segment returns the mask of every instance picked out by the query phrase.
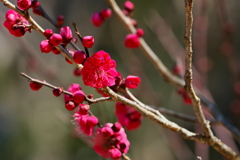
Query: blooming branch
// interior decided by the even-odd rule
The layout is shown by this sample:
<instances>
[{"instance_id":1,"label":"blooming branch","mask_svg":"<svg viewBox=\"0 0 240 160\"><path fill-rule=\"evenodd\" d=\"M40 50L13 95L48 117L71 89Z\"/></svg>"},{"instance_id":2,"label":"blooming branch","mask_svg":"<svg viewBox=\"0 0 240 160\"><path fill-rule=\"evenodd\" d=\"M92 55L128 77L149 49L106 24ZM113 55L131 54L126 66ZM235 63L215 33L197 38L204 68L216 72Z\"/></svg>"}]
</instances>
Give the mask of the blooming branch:
<instances>
[{"instance_id":1,"label":"blooming branch","mask_svg":"<svg viewBox=\"0 0 240 160\"><path fill-rule=\"evenodd\" d=\"M0 2L1 2L7 7L15 11L27 19L33 29L34 29L38 32L45 37L44 33L44 29L38 25L36 21L30 16L29 15L27 10L23 11L18 9L17 7L7 0L0 0ZM67 49L66 50L63 46L59 45L57 46L55 46L62 54L76 66L76 68L81 69L82 67L82 65L76 63L72 58L72 56Z\"/></svg>"}]
</instances>

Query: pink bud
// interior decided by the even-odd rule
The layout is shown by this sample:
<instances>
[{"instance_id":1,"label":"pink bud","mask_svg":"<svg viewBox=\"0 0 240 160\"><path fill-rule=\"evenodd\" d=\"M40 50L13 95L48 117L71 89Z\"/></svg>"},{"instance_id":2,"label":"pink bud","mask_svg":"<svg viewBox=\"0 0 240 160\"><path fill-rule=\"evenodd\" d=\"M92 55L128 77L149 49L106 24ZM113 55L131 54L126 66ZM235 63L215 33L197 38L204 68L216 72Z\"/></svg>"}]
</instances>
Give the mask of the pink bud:
<instances>
[{"instance_id":1,"label":"pink bud","mask_svg":"<svg viewBox=\"0 0 240 160\"><path fill-rule=\"evenodd\" d=\"M67 101L65 104L65 108L70 111L74 110L75 108L75 103L74 102L70 100L71 101Z\"/></svg>"},{"instance_id":2,"label":"pink bud","mask_svg":"<svg viewBox=\"0 0 240 160\"><path fill-rule=\"evenodd\" d=\"M42 16L43 14L41 10L42 9L37 8L33 8L33 10L32 10L35 15Z\"/></svg>"},{"instance_id":3,"label":"pink bud","mask_svg":"<svg viewBox=\"0 0 240 160\"><path fill-rule=\"evenodd\" d=\"M29 84L31 89L35 91L38 91L42 86L42 84L34 82L30 82L30 84Z\"/></svg>"},{"instance_id":4,"label":"pink bud","mask_svg":"<svg viewBox=\"0 0 240 160\"><path fill-rule=\"evenodd\" d=\"M177 75L181 75L183 73L184 69L182 65L178 64L177 64L173 67L172 72Z\"/></svg>"},{"instance_id":5,"label":"pink bud","mask_svg":"<svg viewBox=\"0 0 240 160\"><path fill-rule=\"evenodd\" d=\"M111 156L112 159L119 159L122 155L121 151L119 150L120 149L115 148L111 149L108 151Z\"/></svg>"},{"instance_id":6,"label":"pink bud","mask_svg":"<svg viewBox=\"0 0 240 160\"><path fill-rule=\"evenodd\" d=\"M32 1L32 5L31 6L33 9L38 8L40 6L40 2L37 1L37 0L33 0L35 1Z\"/></svg>"},{"instance_id":7,"label":"pink bud","mask_svg":"<svg viewBox=\"0 0 240 160\"><path fill-rule=\"evenodd\" d=\"M60 29L60 34L62 37L62 43L66 44L67 45L72 39L72 33L71 29L67 26Z\"/></svg>"},{"instance_id":8,"label":"pink bud","mask_svg":"<svg viewBox=\"0 0 240 160\"><path fill-rule=\"evenodd\" d=\"M86 36L82 38L82 42L83 46L87 48L91 48L93 46L94 42L94 37L92 36Z\"/></svg>"},{"instance_id":9,"label":"pink bud","mask_svg":"<svg viewBox=\"0 0 240 160\"><path fill-rule=\"evenodd\" d=\"M94 95L93 94L89 94L87 97L89 98L87 99L93 99L94 97Z\"/></svg>"},{"instance_id":10,"label":"pink bud","mask_svg":"<svg viewBox=\"0 0 240 160\"><path fill-rule=\"evenodd\" d=\"M97 117L93 116L89 116L87 119L87 122L88 126L93 127L97 125L98 124L98 120Z\"/></svg>"},{"instance_id":11,"label":"pink bud","mask_svg":"<svg viewBox=\"0 0 240 160\"><path fill-rule=\"evenodd\" d=\"M77 68L75 68L73 72L73 73L76 77L81 76L81 71Z\"/></svg>"},{"instance_id":12,"label":"pink bud","mask_svg":"<svg viewBox=\"0 0 240 160\"><path fill-rule=\"evenodd\" d=\"M187 94L183 96L184 102L186 105L191 105L192 104L192 100L191 99L188 95L189 94Z\"/></svg>"},{"instance_id":13,"label":"pink bud","mask_svg":"<svg viewBox=\"0 0 240 160\"><path fill-rule=\"evenodd\" d=\"M52 52L56 55L59 55L61 53L57 48L53 46L52 48Z\"/></svg>"},{"instance_id":14,"label":"pink bud","mask_svg":"<svg viewBox=\"0 0 240 160\"><path fill-rule=\"evenodd\" d=\"M124 151L127 146L125 143L120 143L119 145L119 149L122 151Z\"/></svg>"},{"instance_id":15,"label":"pink bud","mask_svg":"<svg viewBox=\"0 0 240 160\"><path fill-rule=\"evenodd\" d=\"M140 28L138 28L136 34L139 36L137 37L142 37L144 34L144 30Z\"/></svg>"},{"instance_id":16,"label":"pink bud","mask_svg":"<svg viewBox=\"0 0 240 160\"><path fill-rule=\"evenodd\" d=\"M124 8L130 12L134 9L134 4L130 1L126 1L124 4Z\"/></svg>"},{"instance_id":17,"label":"pink bud","mask_svg":"<svg viewBox=\"0 0 240 160\"><path fill-rule=\"evenodd\" d=\"M90 106L86 104L80 104L79 106L79 110L78 110L81 115L87 115L90 108Z\"/></svg>"},{"instance_id":18,"label":"pink bud","mask_svg":"<svg viewBox=\"0 0 240 160\"><path fill-rule=\"evenodd\" d=\"M81 64L83 63L86 58L86 55L84 51L76 51L75 53L74 51L73 58L73 59L76 63Z\"/></svg>"},{"instance_id":19,"label":"pink bud","mask_svg":"<svg viewBox=\"0 0 240 160\"><path fill-rule=\"evenodd\" d=\"M60 15L57 17L57 22L58 26L62 27L61 26L63 25L64 21L64 16Z\"/></svg>"},{"instance_id":20,"label":"pink bud","mask_svg":"<svg viewBox=\"0 0 240 160\"><path fill-rule=\"evenodd\" d=\"M109 127L104 127L101 129L102 135L106 138L111 137L114 133L112 129Z\"/></svg>"},{"instance_id":21,"label":"pink bud","mask_svg":"<svg viewBox=\"0 0 240 160\"><path fill-rule=\"evenodd\" d=\"M9 22L15 22L17 18L17 17L13 12L12 14L10 9L6 14L6 20Z\"/></svg>"},{"instance_id":22,"label":"pink bud","mask_svg":"<svg viewBox=\"0 0 240 160\"><path fill-rule=\"evenodd\" d=\"M91 22L92 22L94 26L99 27L101 26L104 20L101 16L99 12L96 12L95 14L94 12L91 18Z\"/></svg>"},{"instance_id":23,"label":"pink bud","mask_svg":"<svg viewBox=\"0 0 240 160\"><path fill-rule=\"evenodd\" d=\"M54 32L50 29L46 29L44 32L44 36L49 39L52 35L53 33Z\"/></svg>"},{"instance_id":24,"label":"pink bud","mask_svg":"<svg viewBox=\"0 0 240 160\"><path fill-rule=\"evenodd\" d=\"M18 37L22 37L25 33L26 32L24 27L18 27L12 31L14 31L14 36Z\"/></svg>"},{"instance_id":25,"label":"pink bud","mask_svg":"<svg viewBox=\"0 0 240 160\"><path fill-rule=\"evenodd\" d=\"M31 7L31 0L17 0L17 4L20 9L25 10Z\"/></svg>"},{"instance_id":26,"label":"pink bud","mask_svg":"<svg viewBox=\"0 0 240 160\"><path fill-rule=\"evenodd\" d=\"M57 45L61 44L62 40L62 36L59 34L54 33L50 38L49 41L53 46L57 46Z\"/></svg>"},{"instance_id":27,"label":"pink bud","mask_svg":"<svg viewBox=\"0 0 240 160\"><path fill-rule=\"evenodd\" d=\"M112 126L112 130L115 132L119 132L122 127L120 123L118 122L117 122Z\"/></svg>"},{"instance_id":28,"label":"pink bud","mask_svg":"<svg viewBox=\"0 0 240 160\"><path fill-rule=\"evenodd\" d=\"M52 46L49 42L49 40L43 40L40 44L40 48L41 52L46 53L47 53L51 52L52 48Z\"/></svg>"},{"instance_id":29,"label":"pink bud","mask_svg":"<svg viewBox=\"0 0 240 160\"><path fill-rule=\"evenodd\" d=\"M125 43L124 41L126 47L131 48L138 48L140 45L140 43L137 35L135 34L128 34L125 39Z\"/></svg>"},{"instance_id":30,"label":"pink bud","mask_svg":"<svg viewBox=\"0 0 240 160\"><path fill-rule=\"evenodd\" d=\"M139 77L130 75L126 77L125 84L127 88L133 89L137 88L141 81Z\"/></svg>"},{"instance_id":31,"label":"pink bud","mask_svg":"<svg viewBox=\"0 0 240 160\"><path fill-rule=\"evenodd\" d=\"M79 90L73 93L73 99L75 103L82 103L84 101L85 97L85 95L83 91L81 90Z\"/></svg>"},{"instance_id":32,"label":"pink bud","mask_svg":"<svg viewBox=\"0 0 240 160\"><path fill-rule=\"evenodd\" d=\"M54 96L58 97L62 94L63 90L61 87L57 87L59 88L55 88L53 91Z\"/></svg>"},{"instance_id":33,"label":"pink bud","mask_svg":"<svg viewBox=\"0 0 240 160\"><path fill-rule=\"evenodd\" d=\"M101 14L101 18L102 17L105 19L109 18L111 16L112 12L110 8L108 8L103 10L102 10L100 14Z\"/></svg>"}]
</instances>

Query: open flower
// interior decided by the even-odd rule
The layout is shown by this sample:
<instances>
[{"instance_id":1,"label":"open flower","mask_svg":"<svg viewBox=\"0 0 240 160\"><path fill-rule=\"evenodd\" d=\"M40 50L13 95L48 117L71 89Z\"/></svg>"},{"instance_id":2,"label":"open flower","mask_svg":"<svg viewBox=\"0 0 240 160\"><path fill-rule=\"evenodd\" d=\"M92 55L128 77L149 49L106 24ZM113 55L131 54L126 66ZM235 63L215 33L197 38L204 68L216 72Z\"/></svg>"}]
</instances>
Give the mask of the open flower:
<instances>
[{"instance_id":1,"label":"open flower","mask_svg":"<svg viewBox=\"0 0 240 160\"><path fill-rule=\"evenodd\" d=\"M139 128L139 127L141 124L142 117L141 114L132 108L122 103L117 102L115 106L116 109L115 110L116 115L119 123L120 123L124 126L125 126L127 130L133 130Z\"/></svg>"},{"instance_id":2,"label":"open flower","mask_svg":"<svg viewBox=\"0 0 240 160\"><path fill-rule=\"evenodd\" d=\"M84 64L84 66L81 72L83 81L85 85L97 88L100 88L108 86L113 86L115 83L115 77L119 75L118 74L116 70L116 62L113 60L111 58L109 54L103 51L99 51L99 52L94 53L92 57L87 58L87 59Z\"/></svg>"}]
</instances>

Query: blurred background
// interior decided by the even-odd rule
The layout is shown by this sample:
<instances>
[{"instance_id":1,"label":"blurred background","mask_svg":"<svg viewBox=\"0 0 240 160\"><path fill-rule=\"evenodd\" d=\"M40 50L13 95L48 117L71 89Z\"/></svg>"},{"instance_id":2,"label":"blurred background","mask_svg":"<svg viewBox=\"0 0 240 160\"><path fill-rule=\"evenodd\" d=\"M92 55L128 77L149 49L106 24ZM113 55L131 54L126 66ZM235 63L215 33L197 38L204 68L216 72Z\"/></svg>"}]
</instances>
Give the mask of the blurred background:
<instances>
[{"instance_id":1,"label":"blurred background","mask_svg":"<svg viewBox=\"0 0 240 160\"><path fill-rule=\"evenodd\" d=\"M56 86L61 86L66 89L73 83L79 83L87 94L94 94L96 98L100 96L94 89L84 86L80 77L75 77L73 73L74 67L65 62L63 55L46 54L40 52L39 45L44 38L35 31L26 34L20 38L10 35L5 27L0 24L0 147L0 160L41 160L45 159L58 160L103 160L85 142L85 138L75 133L72 121L72 113L65 109L62 96L57 98L52 95L52 90L45 87L36 92L30 89L28 81L18 74L23 72L35 78L46 81ZM240 68L239 64L240 34L238 28L240 21L239 11L240 1L229 0L231 1L220 0L212 1L203 0L195 2L194 7L193 45L194 51L194 84L206 97L217 104L219 109L227 117L228 121L238 128L240 127ZM58 15L62 15L66 18L63 26L69 26L73 29L71 23L76 22L80 31L83 36L90 35L95 37L95 45L90 50L91 54L100 50L108 52L117 63L117 70L121 72L123 77L134 75L141 77L142 84L132 92L144 103L169 109L178 112L194 116L192 107L184 103L183 99L177 92L178 88L165 82L151 63L144 55L140 49L129 49L124 47L124 41L127 31L113 14L100 28L93 27L90 20L92 13L100 11L109 6L105 1L88 0L82 1L77 0L65 1L49 0L40 2L48 14L55 20ZM144 39L166 66L171 70L177 67L183 68L184 62L184 44L185 18L184 1L174 0L147 0L143 1L131 0L135 5L133 17L138 23L138 27L143 28L145 32ZM190 141L186 141L177 134L163 128L148 119L144 118L139 129L127 133L131 144L128 155L134 160L155 160L159 159L166 160L191 160L201 156L203 160L212 159L223 159L220 154L205 145L200 145ZM92 105L91 109L94 114L99 117L101 123L116 122L116 118L114 114L115 102L105 102ZM222 127L215 125L214 132L237 151L237 146L230 134ZM201 132L198 125L171 117L166 116L171 120L192 131ZM58 31L46 20L29 12L44 29L50 29ZM5 19L5 13L8 9L0 3L0 19L2 24ZM122 8L125 1L117 0L118 5ZM78 46L82 47L78 41Z\"/></svg>"}]
</instances>

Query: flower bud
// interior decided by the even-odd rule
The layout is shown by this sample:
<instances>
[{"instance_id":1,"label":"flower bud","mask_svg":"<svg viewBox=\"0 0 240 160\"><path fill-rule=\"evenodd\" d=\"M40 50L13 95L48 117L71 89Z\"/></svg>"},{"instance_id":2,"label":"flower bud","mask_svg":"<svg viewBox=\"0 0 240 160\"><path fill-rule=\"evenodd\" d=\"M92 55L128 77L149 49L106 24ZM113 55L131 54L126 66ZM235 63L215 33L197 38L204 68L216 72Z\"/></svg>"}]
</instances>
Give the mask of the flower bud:
<instances>
[{"instance_id":1,"label":"flower bud","mask_svg":"<svg viewBox=\"0 0 240 160\"><path fill-rule=\"evenodd\" d=\"M52 48L52 52L56 55L62 54L61 53L57 48L53 46Z\"/></svg>"},{"instance_id":2,"label":"flower bud","mask_svg":"<svg viewBox=\"0 0 240 160\"><path fill-rule=\"evenodd\" d=\"M35 91L38 91L42 86L42 84L34 82L30 82L30 84L29 84L31 89Z\"/></svg>"},{"instance_id":3,"label":"flower bud","mask_svg":"<svg viewBox=\"0 0 240 160\"><path fill-rule=\"evenodd\" d=\"M84 51L76 51L75 53L74 51L73 58L73 59L76 63L81 64L83 63L86 58L86 55Z\"/></svg>"},{"instance_id":4,"label":"flower bud","mask_svg":"<svg viewBox=\"0 0 240 160\"><path fill-rule=\"evenodd\" d=\"M112 12L110 8L108 8L103 10L102 10L100 14L101 14L101 18L102 17L105 19L109 18L111 16Z\"/></svg>"},{"instance_id":5,"label":"flower bud","mask_svg":"<svg viewBox=\"0 0 240 160\"><path fill-rule=\"evenodd\" d=\"M40 48L41 52L46 53L48 53L52 51L52 46L49 42L49 40L43 40L40 44Z\"/></svg>"},{"instance_id":6,"label":"flower bud","mask_svg":"<svg viewBox=\"0 0 240 160\"><path fill-rule=\"evenodd\" d=\"M128 11L130 12L133 11L134 8L134 4L130 1L126 1L124 4L124 8Z\"/></svg>"},{"instance_id":7,"label":"flower bud","mask_svg":"<svg viewBox=\"0 0 240 160\"><path fill-rule=\"evenodd\" d=\"M62 43L66 44L67 45L72 39L72 33L71 29L67 26L66 27L62 27L60 30L60 34L62 37Z\"/></svg>"},{"instance_id":8,"label":"flower bud","mask_svg":"<svg viewBox=\"0 0 240 160\"><path fill-rule=\"evenodd\" d=\"M92 36L86 36L82 38L82 42L83 46L87 48L91 48L93 46L94 42L94 37Z\"/></svg>"},{"instance_id":9,"label":"flower bud","mask_svg":"<svg viewBox=\"0 0 240 160\"><path fill-rule=\"evenodd\" d=\"M44 32L44 36L49 39L52 35L53 33L54 32L50 29L46 29Z\"/></svg>"},{"instance_id":10,"label":"flower bud","mask_svg":"<svg viewBox=\"0 0 240 160\"><path fill-rule=\"evenodd\" d=\"M49 41L53 46L57 46L57 45L61 44L62 40L62 36L59 34L54 33L49 39Z\"/></svg>"},{"instance_id":11,"label":"flower bud","mask_svg":"<svg viewBox=\"0 0 240 160\"><path fill-rule=\"evenodd\" d=\"M75 103L72 101L70 100L65 103L65 108L70 111L74 110L75 108Z\"/></svg>"},{"instance_id":12,"label":"flower bud","mask_svg":"<svg viewBox=\"0 0 240 160\"><path fill-rule=\"evenodd\" d=\"M98 120L97 117L93 116L89 116L87 119L87 124L91 127L93 127L97 125L98 124Z\"/></svg>"},{"instance_id":13,"label":"flower bud","mask_svg":"<svg viewBox=\"0 0 240 160\"><path fill-rule=\"evenodd\" d=\"M33 8L33 10L32 10L35 15L42 16L43 14L41 9L37 8Z\"/></svg>"},{"instance_id":14,"label":"flower bud","mask_svg":"<svg viewBox=\"0 0 240 160\"><path fill-rule=\"evenodd\" d=\"M90 106L86 104L80 104L79 109L80 110L78 110L81 115L87 115L90 108Z\"/></svg>"},{"instance_id":15,"label":"flower bud","mask_svg":"<svg viewBox=\"0 0 240 160\"><path fill-rule=\"evenodd\" d=\"M17 0L17 5L20 9L25 10L31 7L31 0Z\"/></svg>"},{"instance_id":16,"label":"flower bud","mask_svg":"<svg viewBox=\"0 0 240 160\"><path fill-rule=\"evenodd\" d=\"M83 91L81 90L79 90L73 93L73 99L75 103L82 103L84 101L85 97L85 95Z\"/></svg>"},{"instance_id":17,"label":"flower bud","mask_svg":"<svg viewBox=\"0 0 240 160\"><path fill-rule=\"evenodd\" d=\"M63 25L64 21L64 16L60 15L57 17L57 22L58 26L62 27L61 26Z\"/></svg>"},{"instance_id":18,"label":"flower bud","mask_svg":"<svg viewBox=\"0 0 240 160\"><path fill-rule=\"evenodd\" d=\"M40 6L40 2L36 0L35 0L33 1L32 2L31 8L32 7L34 9L39 7Z\"/></svg>"},{"instance_id":19,"label":"flower bud","mask_svg":"<svg viewBox=\"0 0 240 160\"><path fill-rule=\"evenodd\" d=\"M135 76L132 76L130 75L126 77L125 84L127 88L133 89L137 88L141 81L139 77Z\"/></svg>"},{"instance_id":20,"label":"flower bud","mask_svg":"<svg viewBox=\"0 0 240 160\"><path fill-rule=\"evenodd\" d=\"M137 37L142 37L144 34L144 30L140 28L138 28L136 34L139 36Z\"/></svg>"},{"instance_id":21,"label":"flower bud","mask_svg":"<svg viewBox=\"0 0 240 160\"><path fill-rule=\"evenodd\" d=\"M128 34L125 39L125 42L124 43L127 48L138 48L140 45L140 43L137 35L135 34Z\"/></svg>"},{"instance_id":22,"label":"flower bud","mask_svg":"<svg viewBox=\"0 0 240 160\"><path fill-rule=\"evenodd\" d=\"M92 22L94 26L99 27L101 26L104 20L101 16L99 12L96 12L95 14L94 12L91 18L91 22Z\"/></svg>"},{"instance_id":23,"label":"flower bud","mask_svg":"<svg viewBox=\"0 0 240 160\"><path fill-rule=\"evenodd\" d=\"M58 97L62 94L63 90L61 87L57 87L59 88L55 88L53 91L54 96Z\"/></svg>"}]
</instances>

